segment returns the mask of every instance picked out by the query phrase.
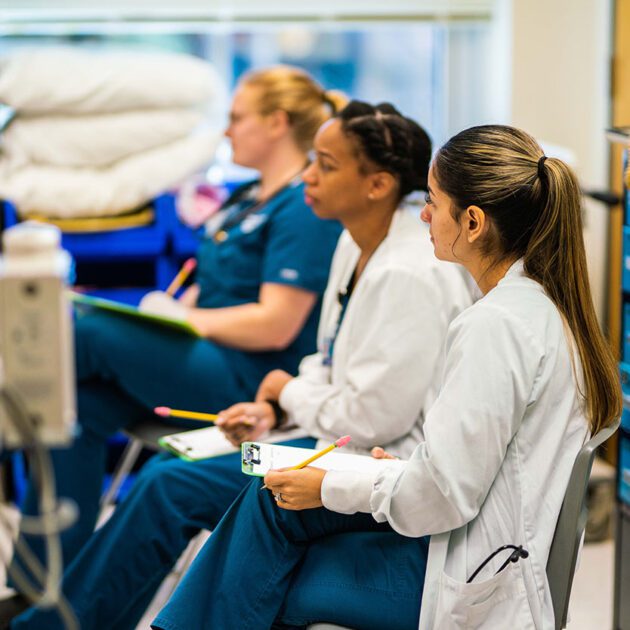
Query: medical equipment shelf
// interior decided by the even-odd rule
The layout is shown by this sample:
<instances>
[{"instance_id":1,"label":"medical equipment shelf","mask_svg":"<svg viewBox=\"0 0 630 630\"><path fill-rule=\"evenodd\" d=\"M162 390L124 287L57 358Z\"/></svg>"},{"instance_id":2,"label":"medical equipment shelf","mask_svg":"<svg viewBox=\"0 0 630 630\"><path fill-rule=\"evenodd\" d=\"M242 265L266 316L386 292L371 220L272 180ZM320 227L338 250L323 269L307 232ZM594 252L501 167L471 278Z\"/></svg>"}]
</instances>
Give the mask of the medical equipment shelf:
<instances>
[{"instance_id":1,"label":"medical equipment shelf","mask_svg":"<svg viewBox=\"0 0 630 630\"><path fill-rule=\"evenodd\" d=\"M153 289L165 289L179 269L183 260L194 255L199 241L194 232L178 220L175 213L174 195L167 193L156 198L152 204L155 216L154 221L148 225L116 230L85 233L62 233L62 246L70 252L76 264L76 283L87 287L90 294L136 304L143 294ZM16 210L11 203L5 201L2 205L2 222L5 228L16 224L19 220Z\"/></svg>"},{"instance_id":2,"label":"medical equipment shelf","mask_svg":"<svg viewBox=\"0 0 630 630\"><path fill-rule=\"evenodd\" d=\"M623 396L623 408L618 440L617 495L618 503L616 523L615 550L614 620L614 630L630 630L630 599L626 596L630 589L630 192L624 186L622 198L624 214L622 265L622 313L621 360L619 367ZM622 172L626 172L628 161L628 151L624 151Z\"/></svg>"}]
</instances>

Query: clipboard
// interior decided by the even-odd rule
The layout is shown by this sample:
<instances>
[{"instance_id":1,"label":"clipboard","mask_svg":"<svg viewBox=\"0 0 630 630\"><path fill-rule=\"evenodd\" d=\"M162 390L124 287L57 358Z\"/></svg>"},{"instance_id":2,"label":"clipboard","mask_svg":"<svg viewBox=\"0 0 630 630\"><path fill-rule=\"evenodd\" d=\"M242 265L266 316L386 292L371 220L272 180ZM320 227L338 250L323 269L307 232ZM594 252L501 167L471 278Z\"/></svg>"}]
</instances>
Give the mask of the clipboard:
<instances>
[{"instance_id":1,"label":"clipboard","mask_svg":"<svg viewBox=\"0 0 630 630\"><path fill-rule=\"evenodd\" d=\"M241 445L242 461L242 472L248 475L260 477L264 476L270 469L289 468L297 465L318 451L314 449L308 449L261 442L245 442ZM368 455L361 455L354 453L340 453L335 451L328 453L315 461L312 465L326 470L349 471L369 473L377 472L386 468L402 468L405 464L405 460L376 459Z\"/></svg>"},{"instance_id":2,"label":"clipboard","mask_svg":"<svg viewBox=\"0 0 630 630\"><path fill-rule=\"evenodd\" d=\"M73 303L83 306L93 308L100 309L128 317L135 318L170 328L195 337L201 337L198 331L187 322L181 320L143 312L131 305L102 298L95 297L71 291L69 294Z\"/></svg>"},{"instance_id":3,"label":"clipboard","mask_svg":"<svg viewBox=\"0 0 630 630\"><path fill-rule=\"evenodd\" d=\"M230 443L218 427L210 426L166 435L159 439L158 443L164 448L181 459L188 461L198 461L222 455L239 452L239 448ZM302 428L296 428L283 431L271 431L266 438L270 442L278 442L307 437L307 433Z\"/></svg>"}]
</instances>

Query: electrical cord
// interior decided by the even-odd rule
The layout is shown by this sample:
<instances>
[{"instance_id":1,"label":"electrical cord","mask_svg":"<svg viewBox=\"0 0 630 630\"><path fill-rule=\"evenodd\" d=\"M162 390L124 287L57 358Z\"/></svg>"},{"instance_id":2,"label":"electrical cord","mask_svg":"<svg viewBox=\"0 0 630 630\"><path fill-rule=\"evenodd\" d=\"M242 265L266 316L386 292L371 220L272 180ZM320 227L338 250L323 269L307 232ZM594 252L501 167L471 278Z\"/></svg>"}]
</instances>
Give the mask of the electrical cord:
<instances>
[{"instance_id":1,"label":"electrical cord","mask_svg":"<svg viewBox=\"0 0 630 630\"><path fill-rule=\"evenodd\" d=\"M28 413L18 393L6 387L0 387L0 396L8 416L20 435L21 441L29 455L34 483L40 491L39 509L41 517L25 517L23 532L43 535L46 542L46 563L48 567L46 571L27 544L19 536L15 543L16 554L25 564L43 589L39 592L27 577L22 569L14 563L7 563L8 571L18 590L34 603L40 606L56 608L67 630L78 630L79 626L75 615L59 588L63 574L61 546L58 533L75 521L77 508L67 503L57 504L54 474L50 457L30 421ZM2 516L5 526L7 520Z\"/></svg>"}]
</instances>

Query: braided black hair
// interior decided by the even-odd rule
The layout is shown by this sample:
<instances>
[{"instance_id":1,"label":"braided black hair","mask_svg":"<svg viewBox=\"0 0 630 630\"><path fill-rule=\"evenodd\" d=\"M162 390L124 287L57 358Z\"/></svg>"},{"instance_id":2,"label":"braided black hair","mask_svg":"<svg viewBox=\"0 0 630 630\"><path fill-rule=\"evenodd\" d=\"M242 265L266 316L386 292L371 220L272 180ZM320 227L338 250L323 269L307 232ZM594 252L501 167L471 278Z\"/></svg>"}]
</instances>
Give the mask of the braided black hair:
<instances>
[{"instance_id":1,"label":"braided black hair","mask_svg":"<svg viewBox=\"0 0 630 630\"><path fill-rule=\"evenodd\" d=\"M360 157L364 157L371 163L397 177L399 184L400 199L415 190L426 190L428 185L428 173L431 156L431 140L423 128L410 118L404 117L391 103L381 103L374 106L364 102L353 100L336 116L341 122L343 132L354 140Z\"/></svg>"}]
</instances>

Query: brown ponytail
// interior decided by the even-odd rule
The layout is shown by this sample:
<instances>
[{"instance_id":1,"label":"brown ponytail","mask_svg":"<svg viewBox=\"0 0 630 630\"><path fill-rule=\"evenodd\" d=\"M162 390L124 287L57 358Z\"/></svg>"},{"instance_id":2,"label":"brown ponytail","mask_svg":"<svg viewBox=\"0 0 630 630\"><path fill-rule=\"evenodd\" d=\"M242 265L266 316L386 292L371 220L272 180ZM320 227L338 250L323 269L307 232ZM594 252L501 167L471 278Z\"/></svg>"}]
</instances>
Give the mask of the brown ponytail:
<instances>
[{"instance_id":1,"label":"brown ponytail","mask_svg":"<svg viewBox=\"0 0 630 630\"><path fill-rule=\"evenodd\" d=\"M595 314L588 277L582 230L580 189L575 176L569 167L559 159L544 157L542 150L532 137L520 130L505 126L480 126L461 132L440 149L434 161L434 172L439 185L454 201L456 215L471 205L477 205L490 217L493 228L483 246L483 252L495 262L523 257L525 273L541 284L564 318L575 340L583 371L585 412L589 418L592 435L616 420L621 414L621 394L617 369L611 350L602 333Z\"/></svg>"}]
</instances>

